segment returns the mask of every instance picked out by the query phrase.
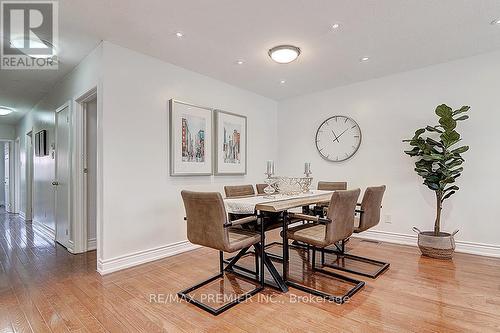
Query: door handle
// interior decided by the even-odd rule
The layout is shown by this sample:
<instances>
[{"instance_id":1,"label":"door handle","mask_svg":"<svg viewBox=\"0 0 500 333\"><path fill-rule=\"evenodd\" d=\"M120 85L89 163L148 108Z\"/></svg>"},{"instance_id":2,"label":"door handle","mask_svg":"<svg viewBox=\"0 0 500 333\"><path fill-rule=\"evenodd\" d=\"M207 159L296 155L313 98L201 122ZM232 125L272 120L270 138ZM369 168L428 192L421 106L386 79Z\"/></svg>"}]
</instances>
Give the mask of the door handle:
<instances>
[{"instance_id":1,"label":"door handle","mask_svg":"<svg viewBox=\"0 0 500 333\"><path fill-rule=\"evenodd\" d=\"M59 182L57 181L52 181L52 185L54 186L58 186L59 184Z\"/></svg>"}]
</instances>

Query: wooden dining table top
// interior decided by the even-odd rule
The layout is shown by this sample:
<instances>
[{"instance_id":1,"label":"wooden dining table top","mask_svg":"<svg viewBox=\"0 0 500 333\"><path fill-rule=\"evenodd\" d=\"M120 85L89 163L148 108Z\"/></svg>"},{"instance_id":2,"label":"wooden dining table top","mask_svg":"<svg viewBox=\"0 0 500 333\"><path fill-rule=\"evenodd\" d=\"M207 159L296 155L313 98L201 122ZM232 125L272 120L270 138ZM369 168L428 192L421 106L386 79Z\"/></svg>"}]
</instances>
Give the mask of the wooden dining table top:
<instances>
[{"instance_id":1,"label":"wooden dining table top","mask_svg":"<svg viewBox=\"0 0 500 333\"><path fill-rule=\"evenodd\" d=\"M232 213L239 213L243 214L248 213L253 213L253 211L282 212L294 208L320 203L329 202L334 191L313 190L308 193L303 193L296 195L284 195L278 194L271 198L267 198L263 195L239 197L235 198L228 198L224 200L228 211ZM243 209L244 210L238 212L238 208Z\"/></svg>"}]
</instances>

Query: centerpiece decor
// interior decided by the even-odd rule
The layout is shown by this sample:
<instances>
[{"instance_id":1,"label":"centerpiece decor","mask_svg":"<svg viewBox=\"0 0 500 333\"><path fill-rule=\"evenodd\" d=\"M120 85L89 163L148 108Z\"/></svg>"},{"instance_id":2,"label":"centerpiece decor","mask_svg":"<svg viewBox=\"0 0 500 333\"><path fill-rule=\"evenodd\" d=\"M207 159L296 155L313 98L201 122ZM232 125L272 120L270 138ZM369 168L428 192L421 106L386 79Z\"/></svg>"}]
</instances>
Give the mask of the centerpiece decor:
<instances>
[{"instance_id":1,"label":"centerpiece decor","mask_svg":"<svg viewBox=\"0 0 500 333\"><path fill-rule=\"evenodd\" d=\"M412 228L418 235L418 245L423 255L436 258L451 259L455 249L454 236L458 231L451 233L441 232L441 215L444 201L456 193L460 188L454 184L463 171L462 165L465 160L461 155L469 150L468 146L455 147L461 141L461 137L457 130L457 124L469 118L465 113L470 110L470 106L463 106L455 111L447 105L443 104L436 107L435 113L439 118L439 125L429 126L417 130L412 138L402 142L408 142L412 149L404 151L407 155L419 158L415 163L415 172L424 179L423 184L435 193L436 199L436 216L433 231L420 231L417 227Z\"/></svg>"}]
</instances>

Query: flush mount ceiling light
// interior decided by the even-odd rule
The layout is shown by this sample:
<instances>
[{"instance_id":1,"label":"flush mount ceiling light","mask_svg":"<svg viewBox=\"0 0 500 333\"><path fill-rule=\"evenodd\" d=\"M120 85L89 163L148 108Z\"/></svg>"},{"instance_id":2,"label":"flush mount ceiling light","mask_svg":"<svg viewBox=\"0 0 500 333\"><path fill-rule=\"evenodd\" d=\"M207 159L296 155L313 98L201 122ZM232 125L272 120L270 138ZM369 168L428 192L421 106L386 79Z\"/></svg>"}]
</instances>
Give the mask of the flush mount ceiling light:
<instances>
[{"instance_id":1,"label":"flush mount ceiling light","mask_svg":"<svg viewBox=\"0 0 500 333\"><path fill-rule=\"evenodd\" d=\"M301 52L300 48L290 45L281 45L271 48L268 52L268 54L272 60L278 63L283 64L287 64L297 59Z\"/></svg>"},{"instance_id":2,"label":"flush mount ceiling light","mask_svg":"<svg viewBox=\"0 0 500 333\"><path fill-rule=\"evenodd\" d=\"M500 19L496 19L492 21L491 24L494 25L500 25Z\"/></svg>"},{"instance_id":3,"label":"flush mount ceiling light","mask_svg":"<svg viewBox=\"0 0 500 333\"><path fill-rule=\"evenodd\" d=\"M281 81L280 79L280 84L285 84L286 82L286 80L282 79Z\"/></svg>"},{"instance_id":4,"label":"flush mount ceiling light","mask_svg":"<svg viewBox=\"0 0 500 333\"><path fill-rule=\"evenodd\" d=\"M177 38L181 38L185 36L184 35L182 32L179 31L175 33L175 35Z\"/></svg>"},{"instance_id":5,"label":"flush mount ceiling light","mask_svg":"<svg viewBox=\"0 0 500 333\"><path fill-rule=\"evenodd\" d=\"M368 57L362 57L361 59L360 57L360 62L367 62L371 59Z\"/></svg>"},{"instance_id":6,"label":"flush mount ceiling light","mask_svg":"<svg viewBox=\"0 0 500 333\"><path fill-rule=\"evenodd\" d=\"M340 24L336 23L334 24L330 27L334 30L336 30L340 28Z\"/></svg>"},{"instance_id":7,"label":"flush mount ceiling light","mask_svg":"<svg viewBox=\"0 0 500 333\"><path fill-rule=\"evenodd\" d=\"M12 113L13 111L14 113L14 109L8 107L2 106L0 106L0 116L5 116Z\"/></svg>"},{"instance_id":8,"label":"flush mount ceiling light","mask_svg":"<svg viewBox=\"0 0 500 333\"><path fill-rule=\"evenodd\" d=\"M236 61L236 64L240 65L244 64L244 60L240 59Z\"/></svg>"}]
</instances>

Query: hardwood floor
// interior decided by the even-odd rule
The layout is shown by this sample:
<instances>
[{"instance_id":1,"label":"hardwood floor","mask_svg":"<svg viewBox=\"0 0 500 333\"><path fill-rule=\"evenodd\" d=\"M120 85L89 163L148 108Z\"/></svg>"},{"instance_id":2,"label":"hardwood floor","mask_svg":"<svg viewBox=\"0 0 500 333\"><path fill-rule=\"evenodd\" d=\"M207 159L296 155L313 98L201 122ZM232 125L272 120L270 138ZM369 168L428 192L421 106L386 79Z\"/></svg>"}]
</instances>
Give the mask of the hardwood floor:
<instances>
[{"instance_id":1,"label":"hardwood floor","mask_svg":"<svg viewBox=\"0 0 500 333\"><path fill-rule=\"evenodd\" d=\"M217 272L218 259L216 251L200 249L101 277L96 271L96 252L73 256L13 215L0 212L0 332L121 332L232 331L241 332L272 331L367 332L376 331L401 332L500 332L500 260L457 253L454 261L442 261L421 257L417 248L352 240L347 248L353 253L391 262L391 269L375 280L360 278L368 284L345 305L311 301L308 294L292 289L286 295L269 288L245 304L241 304L217 317L212 316L185 302L168 301L168 296ZM291 253L291 274L294 279L333 291L344 288L338 281L311 275L296 251ZM253 287L250 283L230 277L206 287L208 293L241 291ZM253 258L244 258L241 264L251 266ZM298 303L295 296L305 296Z\"/></svg>"}]
</instances>

